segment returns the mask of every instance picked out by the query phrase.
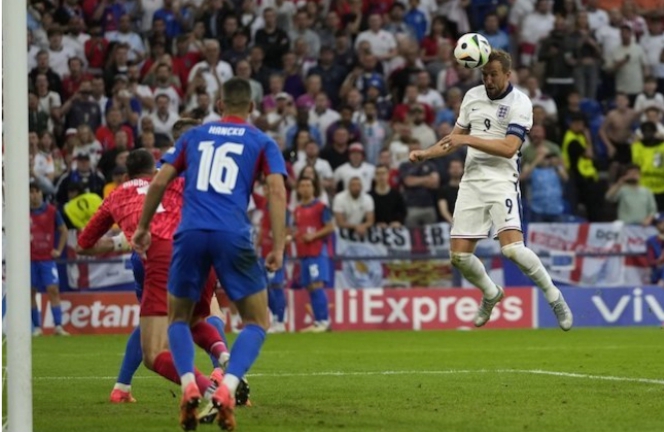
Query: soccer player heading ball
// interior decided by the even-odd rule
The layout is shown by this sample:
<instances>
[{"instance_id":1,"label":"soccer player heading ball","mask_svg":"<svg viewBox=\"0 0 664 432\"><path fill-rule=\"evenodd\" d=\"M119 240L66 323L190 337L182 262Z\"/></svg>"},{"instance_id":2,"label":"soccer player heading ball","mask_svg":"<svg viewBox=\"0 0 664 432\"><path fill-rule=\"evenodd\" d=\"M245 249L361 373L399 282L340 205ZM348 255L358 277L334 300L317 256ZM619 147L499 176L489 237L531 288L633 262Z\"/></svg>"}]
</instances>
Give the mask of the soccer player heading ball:
<instances>
[{"instance_id":1,"label":"soccer player heading ball","mask_svg":"<svg viewBox=\"0 0 664 432\"><path fill-rule=\"evenodd\" d=\"M541 289L552 308L561 328L566 331L572 327L573 316L561 293L555 285L537 255L524 245L521 216L521 196L519 188L519 150L532 124L532 103L526 95L510 84L511 58L505 51L494 50L482 70L483 84L469 90L463 98L458 119L453 131L429 149L412 151L409 159L414 162L445 156L463 147L468 147L464 174L461 181L454 213L451 234L451 262L466 278L483 292L483 298L474 319L475 326L480 327L487 323L494 307L504 296L503 288L495 284L489 277L482 263L473 253L479 239L487 238L493 226L500 242L502 253L511 260Z\"/></svg>"}]
</instances>

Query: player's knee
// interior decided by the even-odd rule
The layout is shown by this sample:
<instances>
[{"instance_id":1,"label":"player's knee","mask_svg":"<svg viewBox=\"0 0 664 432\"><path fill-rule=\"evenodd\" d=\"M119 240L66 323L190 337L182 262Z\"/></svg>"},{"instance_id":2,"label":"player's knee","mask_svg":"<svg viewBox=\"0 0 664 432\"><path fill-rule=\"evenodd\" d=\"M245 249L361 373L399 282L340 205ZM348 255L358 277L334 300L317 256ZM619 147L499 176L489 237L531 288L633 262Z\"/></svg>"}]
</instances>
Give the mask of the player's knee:
<instances>
[{"instance_id":1,"label":"player's knee","mask_svg":"<svg viewBox=\"0 0 664 432\"><path fill-rule=\"evenodd\" d=\"M525 246L523 242L516 242L505 246L501 248L501 251L504 256L512 261L516 261L518 256L521 251L525 249Z\"/></svg>"},{"instance_id":2,"label":"player's knee","mask_svg":"<svg viewBox=\"0 0 664 432\"><path fill-rule=\"evenodd\" d=\"M450 255L451 257L451 262L454 267L463 270L466 266L470 259L472 254L467 252L457 252L451 251Z\"/></svg>"}]
</instances>

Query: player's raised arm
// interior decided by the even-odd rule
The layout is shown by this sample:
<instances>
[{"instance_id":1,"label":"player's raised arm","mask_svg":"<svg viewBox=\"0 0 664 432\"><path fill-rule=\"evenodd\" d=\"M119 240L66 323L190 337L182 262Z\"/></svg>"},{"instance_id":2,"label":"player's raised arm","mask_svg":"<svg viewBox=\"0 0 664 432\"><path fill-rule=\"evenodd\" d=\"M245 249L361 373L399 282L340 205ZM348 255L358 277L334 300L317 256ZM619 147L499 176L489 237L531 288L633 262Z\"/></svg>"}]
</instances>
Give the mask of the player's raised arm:
<instances>
[{"instance_id":1,"label":"player's raised arm","mask_svg":"<svg viewBox=\"0 0 664 432\"><path fill-rule=\"evenodd\" d=\"M78 237L76 252L82 255L90 255L94 254L95 250L89 251L89 250L94 248L96 244L111 228L115 222L111 213L109 205L110 201L108 197L97 210L89 222L85 227Z\"/></svg>"}]
</instances>

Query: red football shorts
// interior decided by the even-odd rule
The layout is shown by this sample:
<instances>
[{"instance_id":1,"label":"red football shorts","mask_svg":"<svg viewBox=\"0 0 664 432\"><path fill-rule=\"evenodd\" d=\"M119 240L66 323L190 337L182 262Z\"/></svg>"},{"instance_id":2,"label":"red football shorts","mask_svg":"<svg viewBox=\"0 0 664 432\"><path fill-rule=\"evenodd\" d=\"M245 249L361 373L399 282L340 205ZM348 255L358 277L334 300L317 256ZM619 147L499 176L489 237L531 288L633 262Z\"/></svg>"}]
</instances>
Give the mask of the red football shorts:
<instances>
[{"instance_id":1,"label":"red football shorts","mask_svg":"<svg viewBox=\"0 0 664 432\"><path fill-rule=\"evenodd\" d=\"M168 276L172 253L172 241L154 238L147 252L144 262L145 271L144 288L141 304L140 316L168 316L168 294L167 290Z\"/></svg>"}]
</instances>

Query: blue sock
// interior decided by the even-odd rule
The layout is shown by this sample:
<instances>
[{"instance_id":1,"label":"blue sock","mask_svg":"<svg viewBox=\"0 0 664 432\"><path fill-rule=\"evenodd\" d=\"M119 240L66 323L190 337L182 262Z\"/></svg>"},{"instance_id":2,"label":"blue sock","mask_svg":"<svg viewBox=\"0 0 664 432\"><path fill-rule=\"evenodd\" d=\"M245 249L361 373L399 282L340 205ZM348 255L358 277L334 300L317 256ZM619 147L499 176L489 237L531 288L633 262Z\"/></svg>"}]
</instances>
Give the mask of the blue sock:
<instances>
[{"instance_id":1,"label":"blue sock","mask_svg":"<svg viewBox=\"0 0 664 432\"><path fill-rule=\"evenodd\" d=\"M37 328L41 327L41 319L39 311L37 307L33 307L31 310L32 323L35 328Z\"/></svg>"},{"instance_id":2,"label":"blue sock","mask_svg":"<svg viewBox=\"0 0 664 432\"><path fill-rule=\"evenodd\" d=\"M328 320L329 315L328 310L328 303L326 293L324 288L319 288L309 292L311 304L314 316L315 321L324 321Z\"/></svg>"},{"instance_id":3,"label":"blue sock","mask_svg":"<svg viewBox=\"0 0 664 432\"><path fill-rule=\"evenodd\" d=\"M216 316L211 316L206 319L206 322L213 326L217 330L221 337L225 345L228 347L228 343L226 337L224 329L225 325L224 321L220 318ZM219 362L217 358L210 354L210 358L212 362L214 368L220 368Z\"/></svg>"},{"instance_id":4,"label":"blue sock","mask_svg":"<svg viewBox=\"0 0 664 432\"><path fill-rule=\"evenodd\" d=\"M136 327L130 336L127 342L123 359L117 381L119 384L131 385L132 378L140 365L142 361L143 354L140 340L141 338L140 327Z\"/></svg>"},{"instance_id":5,"label":"blue sock","mask_svg":"<svg viewBox=\"0 0 664 432\"><path fill-rule=\"evenodd\" d=\"M62 311L61 306L51 306L51 309L55 326L60 326L62 323Z\"/></svg>"},{"instance_id":6,"label":"blue sock","mask_svg":"<svg viewBox=\"0 0 664 432\"><path fill-rule=\"evenodd\" d=\"M268 290L268 304L270 311L276 316L278 323L283 323L285 316L286 300L284 290L281 288L273 288Z\"/></svg>"},{"instance_id":7,"label":"blue sock","mask_svg":"<svg viewBox=\"0 0 664 432\"><path fill-rule=\"evenodd\" d=\"M169 325L168 332L169 346L177 372L180 377L187 373L194 373L194 357L195 355L193 338L190 329L189 324L184 322L178 321Z\"/></svg>"},{"instance_id":8,"label":"blue sock","mask_svg":"<svg viewBox=\"0 0 664 432\"><path fill-rule=\"evenodd\" d=\"M246 374L257 358L259 354L266 336L265 330L261 327L254 324L248 324L243 329L234 343L232 349L228 368L225 372L238 378L242 378Z\"/></svg>"}]
</instances>

